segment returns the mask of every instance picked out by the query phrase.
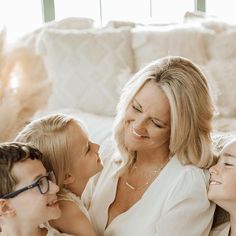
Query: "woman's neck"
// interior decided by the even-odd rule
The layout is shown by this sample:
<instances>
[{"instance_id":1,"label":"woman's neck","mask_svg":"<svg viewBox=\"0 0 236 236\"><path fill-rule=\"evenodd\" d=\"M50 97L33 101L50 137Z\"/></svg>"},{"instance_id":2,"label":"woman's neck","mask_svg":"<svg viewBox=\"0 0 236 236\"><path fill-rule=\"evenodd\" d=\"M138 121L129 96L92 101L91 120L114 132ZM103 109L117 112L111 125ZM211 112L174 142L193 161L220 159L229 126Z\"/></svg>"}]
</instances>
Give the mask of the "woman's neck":
<instances>
[{"instance_id":1,"label":"woman's neck","mask_svg":"<svg viewBox=\"0 0 236 236\"><path fill-rule=\"evenodd\" d=\"M156 151L145 152L145 151L137 153L136 163L140 163L138 164L143 165L147 164L150 165L154 165L158 166L161 165L166 162L169 158L169 150L157 150L159 151L154 152Z\"/></svg>"}]
</instances>

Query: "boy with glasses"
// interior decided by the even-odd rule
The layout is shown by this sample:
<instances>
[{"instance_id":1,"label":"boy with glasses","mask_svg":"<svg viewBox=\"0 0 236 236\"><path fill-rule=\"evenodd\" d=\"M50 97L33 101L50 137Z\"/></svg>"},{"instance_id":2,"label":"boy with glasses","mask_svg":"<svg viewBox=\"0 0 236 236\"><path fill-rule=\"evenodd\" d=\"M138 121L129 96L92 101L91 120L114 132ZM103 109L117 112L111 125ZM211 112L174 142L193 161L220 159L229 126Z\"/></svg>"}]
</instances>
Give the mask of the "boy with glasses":
<instances>
[{"instance_id":1,"label":"boy with glasses","mask_svg":"<svg viewBox=\"0 0 236 236\"><path fill-rule=\"evenodd\" d=\"M0 235L3 236L11 235L18 236L45 236L68 235L66 234L61 234L57 231L49 226L47 222L48 220L60 218L61 213L57 200L57 192L60 190L54 181L54 177L52 172L47 173L41 161L42 155L40 151L32 146L19 143L4 143L0 145L0 226L1 230Z\"/></svg>"}]
</instances>

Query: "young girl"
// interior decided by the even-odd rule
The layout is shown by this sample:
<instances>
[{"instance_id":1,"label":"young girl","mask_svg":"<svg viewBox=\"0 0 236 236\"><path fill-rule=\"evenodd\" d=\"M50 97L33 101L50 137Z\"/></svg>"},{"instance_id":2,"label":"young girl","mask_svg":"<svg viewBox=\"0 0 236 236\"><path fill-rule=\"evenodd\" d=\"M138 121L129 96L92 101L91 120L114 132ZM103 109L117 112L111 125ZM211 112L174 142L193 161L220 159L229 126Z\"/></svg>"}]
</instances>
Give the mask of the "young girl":
<instances>
[{"instance_id":1,"label":"young girl","mask_svg":"<svg viewBox=\"0 0 236 236\"><path fill-rule=\"evenodd\" d=\"M220 157L217 163L209 169L211 175L209 189L208 194L208 198L214 202L219 206L229 213L230 217L230 221L219 226L215 228L211 231L211 236L236 236L236 138L225 145L220 154Z\"/></svg>"},{"instance_id":2,"label":"young girl","mask_svg":"<svg viewBox=\"0 0 236 236\"><path fill-rule=\"evenodd\" d=\"M44 157L42 161L46 168L54 171L58 185L60 189L59 198L59 204L62 211L62 217L56 220L50 221L50 224L59 231L71 234L77 236L91 236L95 235L90 222L88 213L86 209L83 205L80 199L82 193L90 177L94 175L102 169L102 165L98 154L99 146L96 144L89 141L87 134L81 126L78 120L70 116L59 114L50 115L34 121L29 124L20 132L16 138L16 141L30 143L42 151Z\"/></svg>"}]
</instances>

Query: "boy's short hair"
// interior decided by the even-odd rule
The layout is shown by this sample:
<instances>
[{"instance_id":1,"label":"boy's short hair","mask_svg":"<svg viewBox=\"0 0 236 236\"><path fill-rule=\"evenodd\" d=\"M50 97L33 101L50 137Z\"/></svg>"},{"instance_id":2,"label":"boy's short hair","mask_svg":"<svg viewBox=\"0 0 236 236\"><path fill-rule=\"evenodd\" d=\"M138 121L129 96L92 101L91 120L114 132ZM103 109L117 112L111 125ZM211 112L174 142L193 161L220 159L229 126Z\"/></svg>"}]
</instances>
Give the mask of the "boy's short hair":
<instances>
[{"instance_id":1,"label":"boy's short hair","mask_svg":"<svg viewBox=\"0 0 236 236\"><path fill-rule=\"evenodd\" d=\"M17 183L15 178L12 176L11 172L12 168L15 163L24 161L29 158L33 160L35 159L40 160L42 159L42 154L39 150L34 147L30 145L17 142L10 142L8 143L4 143L0 144L0 197L12 191L14 187Z\"/></svg>"}]
</instances>

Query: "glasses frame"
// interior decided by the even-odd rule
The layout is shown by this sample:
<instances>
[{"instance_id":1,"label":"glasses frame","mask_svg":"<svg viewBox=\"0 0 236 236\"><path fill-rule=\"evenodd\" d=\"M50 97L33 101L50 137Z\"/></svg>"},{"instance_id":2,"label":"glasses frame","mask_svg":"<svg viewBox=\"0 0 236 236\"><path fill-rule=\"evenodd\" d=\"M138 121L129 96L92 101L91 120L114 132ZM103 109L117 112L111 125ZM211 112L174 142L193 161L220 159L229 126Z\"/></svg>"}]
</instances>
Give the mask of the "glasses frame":
<instances>
[{"instance_id":1,"label":"glasses frame","mask_svg":"<svg viewBox=\"0 0 236 236\"><path fill-rule=\"evenodd\" d=\"M50 185L49 181L56 183L55 179L55 175L54 175L53 171L51 171L46 174L48 175L42 176L36 180L31 184L15 191L9 193L2 196L1 199L8 199L13 198L20 194L21 193L31 189L37 187L39 191L41 194L45 194L49 191L50 187ZM40 188L39 182L44 178L46 178L47 182L47 187L46 191L42 191L41 186Z\"/></svg>"}]
</instances>

